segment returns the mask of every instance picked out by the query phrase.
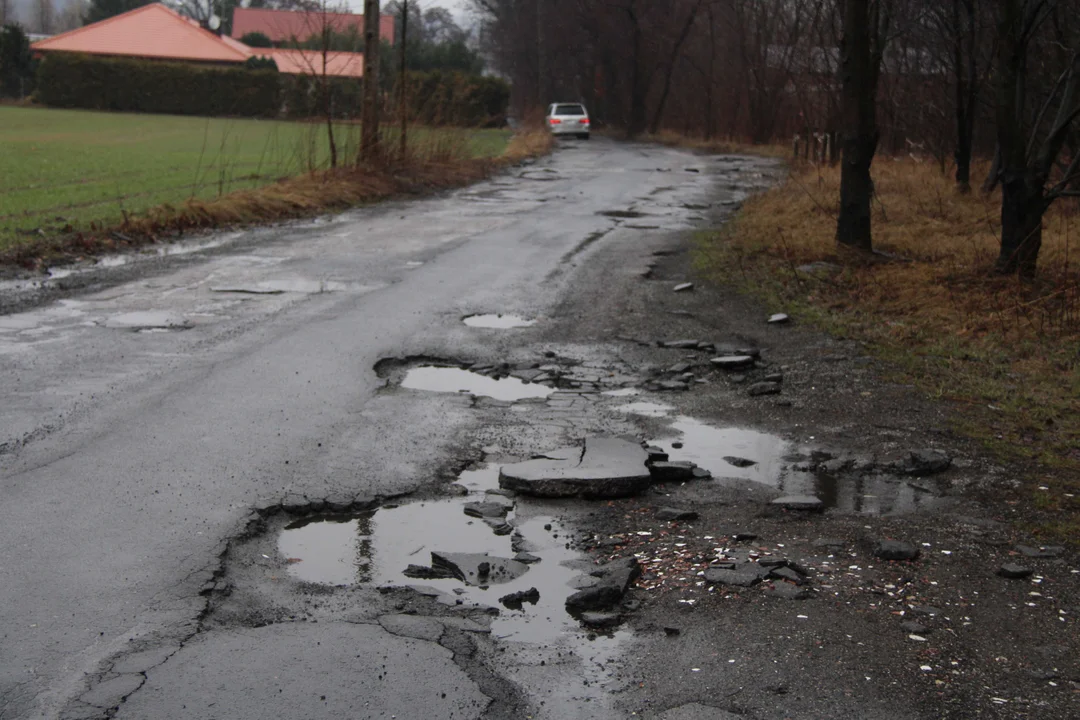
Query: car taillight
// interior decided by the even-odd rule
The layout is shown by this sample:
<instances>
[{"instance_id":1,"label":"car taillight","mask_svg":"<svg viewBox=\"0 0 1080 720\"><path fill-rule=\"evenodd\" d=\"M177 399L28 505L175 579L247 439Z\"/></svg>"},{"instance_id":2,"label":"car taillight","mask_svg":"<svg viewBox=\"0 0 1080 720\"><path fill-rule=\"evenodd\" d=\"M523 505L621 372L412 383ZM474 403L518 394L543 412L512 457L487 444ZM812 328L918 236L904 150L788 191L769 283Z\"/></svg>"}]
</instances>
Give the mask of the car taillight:
<instances>
[{"instance_id":1,"label":"car taillight","mask_svg":"<svg viewBox=\"0 0 1080 720\"><path fill-rule=\"evenodd\" d=\"M554 125L561 124L562 120L555 118L550 119L550 124Z\"/></svg>"},{"instance_id":2,"label":"car taillight","mask_svg":"<svg viewBox=\"0 0 1080 720\"><path fill-rule=\"evenodd\" d=\"M584 119L579 120L580 124L588 125L590 122L588 118L584 118Z\"/></svg>"}]
</instances>

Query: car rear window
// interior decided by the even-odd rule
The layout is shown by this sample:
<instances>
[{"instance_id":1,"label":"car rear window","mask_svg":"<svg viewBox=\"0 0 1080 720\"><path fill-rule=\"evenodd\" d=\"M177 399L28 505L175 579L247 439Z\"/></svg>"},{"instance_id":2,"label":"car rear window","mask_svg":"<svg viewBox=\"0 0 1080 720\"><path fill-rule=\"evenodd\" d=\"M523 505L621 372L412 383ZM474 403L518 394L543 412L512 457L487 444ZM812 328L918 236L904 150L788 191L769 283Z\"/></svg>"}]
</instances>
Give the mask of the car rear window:
<instances>
[{"instance_id":1,"label":"car rear window","mask_svg":"<svg viewBox=\"0 0 1080 720\"><path fill-rule=\"evenodd\" d=\"M581 105L573 104L566 104L564 105L557 105L553 114L558 115L580 116L586 114L584 109Z\"/></svg>"}]
</instances>

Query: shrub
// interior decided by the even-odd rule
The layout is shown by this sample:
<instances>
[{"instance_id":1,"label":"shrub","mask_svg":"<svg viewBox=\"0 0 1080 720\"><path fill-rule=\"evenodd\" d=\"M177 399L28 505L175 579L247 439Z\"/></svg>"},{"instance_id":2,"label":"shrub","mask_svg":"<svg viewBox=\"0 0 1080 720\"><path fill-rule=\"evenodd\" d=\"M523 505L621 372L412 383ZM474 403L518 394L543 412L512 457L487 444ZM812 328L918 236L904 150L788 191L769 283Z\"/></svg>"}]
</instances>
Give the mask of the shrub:
<instances>
[{"instance_id":1,"label":"shrub","mask_svg":"<svg viewBox=\"0 0 1080 720\"><path fill-rule=\"evenodd\" d=\"M412 118L421 124L484 127L501 126L504 122L510 96L510 86L504 81L496 78L453 72L434 71L426 73L416 72L408 74L409 94Z\"/></svg>"},{"instance_id":2,"label":"shrub","mask_svg":"<svg viewBox=\"0 0 1080 720\"><path fill-rule=\"evenodd\" d=\"M14 24L8 24L0 27L0 97L8 97L21 98L31 93L33 89L34 65L27 36L19 26Z\"/></svg>"},{"instance_id":3,"label":"shrub","mask_svg":"<svg viewBox=\"0 0 1080 720\"><path fill-rule=\"evenodd\" d=\"M100 57L65 53L49 53L41 63L37 75L36 100L50 106L117 111L209 116L277 116L280 106L280 86L277 73L272 71L151 61Z\"/></svg>"},{"instance_id":4,"label":"shrub","mask_svg":"<svg viewBox=\"0 0 1080 720\"><path fill-rule=\"evenodd\" d=\"M246 33L240 38L240 42L250 47L257 48L269 48L273 47L273 42L268 36L258 31Z\"/></svg>"}]
</instances>

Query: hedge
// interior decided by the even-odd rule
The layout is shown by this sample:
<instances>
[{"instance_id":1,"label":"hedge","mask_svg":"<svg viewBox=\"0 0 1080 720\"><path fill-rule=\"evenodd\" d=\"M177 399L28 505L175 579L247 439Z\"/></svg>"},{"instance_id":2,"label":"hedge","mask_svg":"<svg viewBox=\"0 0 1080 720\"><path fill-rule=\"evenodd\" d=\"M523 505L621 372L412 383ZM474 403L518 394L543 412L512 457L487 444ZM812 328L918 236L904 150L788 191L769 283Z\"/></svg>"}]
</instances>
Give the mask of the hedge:
<instances>
[{"instance_id":1,"label":"hedge","mask_svg":"<svg viewBox=\"0 0 1080 720\"><path fill-rule=\"evenodd\" d=\"M66 53L48 53L42 61L37 72L36 99L44 104L57 107L202 116L250 116L273 117L279 113L281 91L278 73L267 70L256 71L240 68L100 57Z\"/></svg>"},{"instance_id":2,"label":"hedge","mask_svg":"<svg viewBox=\"0 0 1080 720\"><path fill-rule=\"evenodd\" d=\"M320 91L321 77L282 74L269 70L189 64L59 53L45 55L37 71L36 100L49 106L117 111L207 116L306 117L323 115ZM409 73L409 102L413 121L428 125L493 126L504 124L511 87L500 79L456 72L433 71ZM361 106L361 82L353 78L329 78L334 117L358 117Z\"/></svg>"},{"instance_id":3,"label":"hedge","mask_svg":"<svg viewBox=\"0 0 1080 720\"><path fill-rule=\"evenodd\" d=\"M453 72L433 71L408 73L409 96L413 120L427 125L488 126L500 126L504 123L511 92L509 84L497 78Z\"/></svg>"}]
</instances>

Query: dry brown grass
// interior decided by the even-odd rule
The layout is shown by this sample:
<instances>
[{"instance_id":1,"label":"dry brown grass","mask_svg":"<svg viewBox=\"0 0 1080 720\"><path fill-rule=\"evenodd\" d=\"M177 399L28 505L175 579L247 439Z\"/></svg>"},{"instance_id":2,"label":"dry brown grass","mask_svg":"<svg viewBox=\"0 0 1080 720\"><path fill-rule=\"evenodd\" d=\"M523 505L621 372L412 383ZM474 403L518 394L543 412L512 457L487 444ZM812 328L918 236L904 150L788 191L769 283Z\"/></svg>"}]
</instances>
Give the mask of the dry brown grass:
<instances>
[{"instance_id":1,"label":"dry brown grass","mask_svg":"<svg viewBox=\"0 0 1080 720\"><path fill-rule=\"evenodd\" d=\"M552 146L550 134L541 130L515 134L502 155L494 158L479 158L471 156L466 135L459 132L431 133L425 142L412 144L406 161L397 160L388 145L385 159L364 166L314 172L255 189L234 192L212 200L190 200L181 205L162 205L143 214L130 216L121 225L58 237L43 237L38 242L25 243L0 256L0 262L31 267L144 245L161 239L174 238L188 230L241 226L325 213L371 203L397 196L423 194L462 186L483 179L499 169L549 152Z\"/></svg>"},{"instance_id":2,"label":"dry brown grass","mask_svg":"<svg viewBox=\"0 0 1080 720\"><path fill-rule=\"evenodd\" d=\"M961 431L986 443L1004 458L1024 463L1033 487L1033 505L1039 513L1038 529L1060 538L1080 530L1080 398L1080 276L1075 259L1080 210L1075 202L1059 203L1048 213L1038 281L1031 283L992 274L992 266L997 254L1000 196L961 195L933 163L882 157L875 161L874 231L876 248L889 256L870 258L838 252L834 239L840 172L834 168L798 167L783 185L750 200L732 225L704 241L700 257L704 269L762 294L773 303L842 334L867 340L906 377L934 396L955 402L955 425ZM836 273L810 274L797 268L815 262L831 262L843 268Z\"/></svg>"}]
</instances>

